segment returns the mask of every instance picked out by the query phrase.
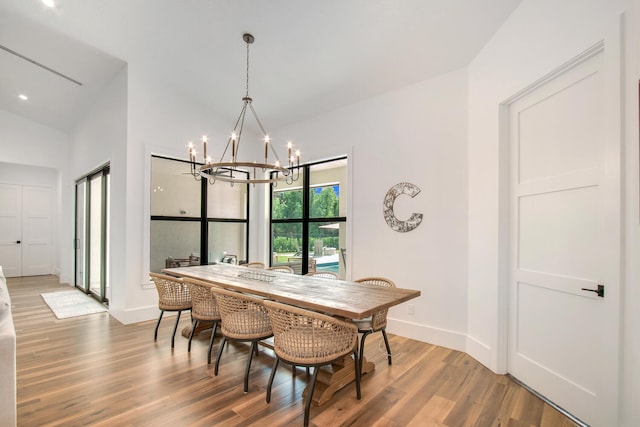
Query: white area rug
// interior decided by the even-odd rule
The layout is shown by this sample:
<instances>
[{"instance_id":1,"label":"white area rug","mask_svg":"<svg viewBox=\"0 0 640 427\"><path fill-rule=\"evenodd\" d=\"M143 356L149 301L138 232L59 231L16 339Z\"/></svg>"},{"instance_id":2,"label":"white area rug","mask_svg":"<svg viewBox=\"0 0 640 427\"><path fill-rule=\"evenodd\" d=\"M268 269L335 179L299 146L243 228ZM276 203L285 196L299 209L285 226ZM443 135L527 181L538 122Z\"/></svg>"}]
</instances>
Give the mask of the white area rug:
<instances>
[{"instance_id":1,"label":"white area rug","mask_svg":"<svg viewBox=\"0 0 640 427\"><path fill-rule=\"evenodd\" d=\"M68 318L107 311L106 307L91 297L78 290L64 291L40 294L43 299L58 319Z\"/></svg>"}]
</instances>

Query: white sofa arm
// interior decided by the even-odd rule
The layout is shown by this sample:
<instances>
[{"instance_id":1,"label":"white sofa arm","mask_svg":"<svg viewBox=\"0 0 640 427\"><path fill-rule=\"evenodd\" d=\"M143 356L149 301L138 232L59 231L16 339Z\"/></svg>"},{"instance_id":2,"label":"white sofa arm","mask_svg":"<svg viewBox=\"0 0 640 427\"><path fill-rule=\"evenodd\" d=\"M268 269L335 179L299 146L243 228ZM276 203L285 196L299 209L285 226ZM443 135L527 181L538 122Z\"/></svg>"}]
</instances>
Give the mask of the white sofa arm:
<instances>
[{"instance_id":1,"label":"white sofa arm","mask_svg":"<svg viewBox=\"0 0 640 427\"><path fill-rule=\"evenodd\" d=\"M5 278L0 265L0 397L0 426L17 426L16 395L16 336L11 311L11 303Z\"/></svg>"}]
</instances>

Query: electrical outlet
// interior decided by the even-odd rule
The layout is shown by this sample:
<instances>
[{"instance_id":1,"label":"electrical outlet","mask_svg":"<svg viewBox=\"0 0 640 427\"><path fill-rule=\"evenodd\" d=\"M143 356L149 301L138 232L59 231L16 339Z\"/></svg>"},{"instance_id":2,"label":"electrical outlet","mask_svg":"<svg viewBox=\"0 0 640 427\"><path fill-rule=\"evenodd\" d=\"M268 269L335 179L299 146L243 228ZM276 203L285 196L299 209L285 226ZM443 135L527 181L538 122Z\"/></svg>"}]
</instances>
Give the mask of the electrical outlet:
<instances>
[{"instance_id":1,"label":"electrical outlet","mask_svg":"<svg viewBox=\"0 0 640 427\"><path fill-rule=\"evenodd\" d=\"M410 315L414 315L415 313L415 309L414 304L408 304L408 314Z\"/></svg>"}]
</instances>

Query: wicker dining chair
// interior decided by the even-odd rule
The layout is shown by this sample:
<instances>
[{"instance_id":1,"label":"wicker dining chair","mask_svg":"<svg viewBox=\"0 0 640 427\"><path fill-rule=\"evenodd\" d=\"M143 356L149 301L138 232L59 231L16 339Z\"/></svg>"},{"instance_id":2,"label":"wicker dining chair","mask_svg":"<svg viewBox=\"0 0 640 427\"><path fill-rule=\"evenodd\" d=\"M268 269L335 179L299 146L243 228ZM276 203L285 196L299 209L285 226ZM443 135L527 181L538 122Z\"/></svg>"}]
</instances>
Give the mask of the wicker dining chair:
<instances>
[{"instance_id":1,"label":"wicker dining chair","mask_svg":"<svg viewBox=\"0 0 640 427\"><path fill-rule=\"evenodd\" d=\"M304 417L304 426L308 426L310 405L320 367L341 360L346 356L353 355L356 381L356 390L357 398L361 399L360 381L361 375L358 354L358 331L354 323L342 320L323 314L265 299L264 304L268 311L274 335L274 349L276 356L266 391L266 403L270 402L272 385L280 360L293 366L315 367L306 397Z\"/></svg>"},{"instance_id":2,"label":"wicker dining chair","mask_svg":"<svg viewBox=\"0 0 640 427\"><path fill-rule=\"evenodd\" d=\"M274 266L267 268L267 270L276 271L287 273L294 274L294 270L290 266L282 265L280 266Z\"/></svg>"},{"instance_id":3,"label":"wicker dining chair","mask_svg":"<svg viewBox=\"0 0 640 427\"><path fill-rule=\"evenodd\" d=\"M243 267L260 269L264 269L265 268L265 264L261 262L247 262L249 263L241 264L242 268Z\"/></svg>"},{"instance_id":4,"label":"wicker dining chair","mask_svg":"<svg viewBox=\"0 0 640 427\"><path fill-rule=\"evenodd\" d=\"M211 285L195 279L184 279L188 285L190 290L192 301L191 318L192 316L192 327L188 343L188 352L190 352L192 340L196 329L199 323L204 322L213 322L212 331L208 349L208 364L211 364L211 354L217 328L221 318L217 302L215 295L211 291Z\"/></svg>"},{"instance_id":5,"label":"wicker dining chair","mask_svg":"<svg viewBox=\"0 0 640 427\"><path fill-rule=\"evenodd\" d=\"M192 306L192 301L188 285L179 278L162 274L150 272L149 274L150 278L155 284L159 296L158 305L160 313L155 329L154 336L154 341L156 341L159 326L165 311L170 311L177 312L176 319L171 340L171 348L174 348L174 341L176 332L182 311L190 310Z\"/></svg>"},{"instance_id":6,"label":"wicker dining chair","mask_svg":"<svg viewBox=\"0 0 640 427\"><path fill-rule=\"evenodd\" d=\"M253 354L258 352L257 342L273 335L268 313L261 299L248 295L219 288L212 288L211 292L216 296L221 317L221 330L223 339L220 345L214 368L214 376L218 375L219 364L226 341L230 339L238 341L252 342L245 370L244 381L244 393L248 392L248 380Z\"/></svg>"},{"instance_id":7,"label":"wicker dining chair","mask_svg":"<svg viewBox=\"0 0 640 427\"><path fill-rule=\"evenodd\" d=\"M392 365L392 358L391 351L386 331L388 309L384 309L374 313L370 318L367 318L354 321L358 328L358 332L362 334L360 345L360 366L362 366L364 355L364 346L366 337L371 333L380 331L382 333L387 352L388 364ZM386 287L396 287L395 283L389 279L380 277L368 277L355 280L354 282L374 285Z\"/></svg>"},{"instance_id":8,"label":"wicker dining chair","mask_svg":"<svg viewBox=\"0 0 640 427\"><path fill-rule=\"evenodd\" d=\"M328 271L316 271L314 272L309 272L304 275L308 276L312 276L321 278L334 279L339 279L339 276L335 273Z\"/></svg>"}]
</instances>

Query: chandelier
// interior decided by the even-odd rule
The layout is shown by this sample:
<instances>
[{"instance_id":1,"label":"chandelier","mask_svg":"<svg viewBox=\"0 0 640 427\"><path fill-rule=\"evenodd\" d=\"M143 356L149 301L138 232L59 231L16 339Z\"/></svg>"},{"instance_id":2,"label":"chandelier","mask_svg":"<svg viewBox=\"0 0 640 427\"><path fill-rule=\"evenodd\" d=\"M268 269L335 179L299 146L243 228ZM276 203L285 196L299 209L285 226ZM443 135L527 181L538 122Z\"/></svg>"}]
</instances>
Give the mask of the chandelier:
<instances>
[{"instance_id":1,"label":"chandelier","mask_svg":"<svg viewBox=\"0 0 640 427\"><path fill-rule=\"evenodd\" d=\"M207 179L212 185L216 180L231 183L247 183L254 184L271 183L275 185L278 181L284 181L290 184L299 179L300 151L293 152L292 142L287 142L287 161L282 164L269 135L265 130L252 104L252 99L249 95L249 47L255 40L251 34L245 33L242 37L246 44L247 50L246 59L246 93L242 99L243 105L234 127L220 158L215 162L207 153L207 146L209 142L207 136L202 136L203 156L203 163L198 163L197 155L193 142L188 143L189 158L191 173L196 180ZM264 146L264 157L256 161L240 160L239 154L246 114L249 109L261 132ZM294 167L298 173L293 173ZM270 155L274 159L270 161Z\"/></svg>"}]
</instances>

